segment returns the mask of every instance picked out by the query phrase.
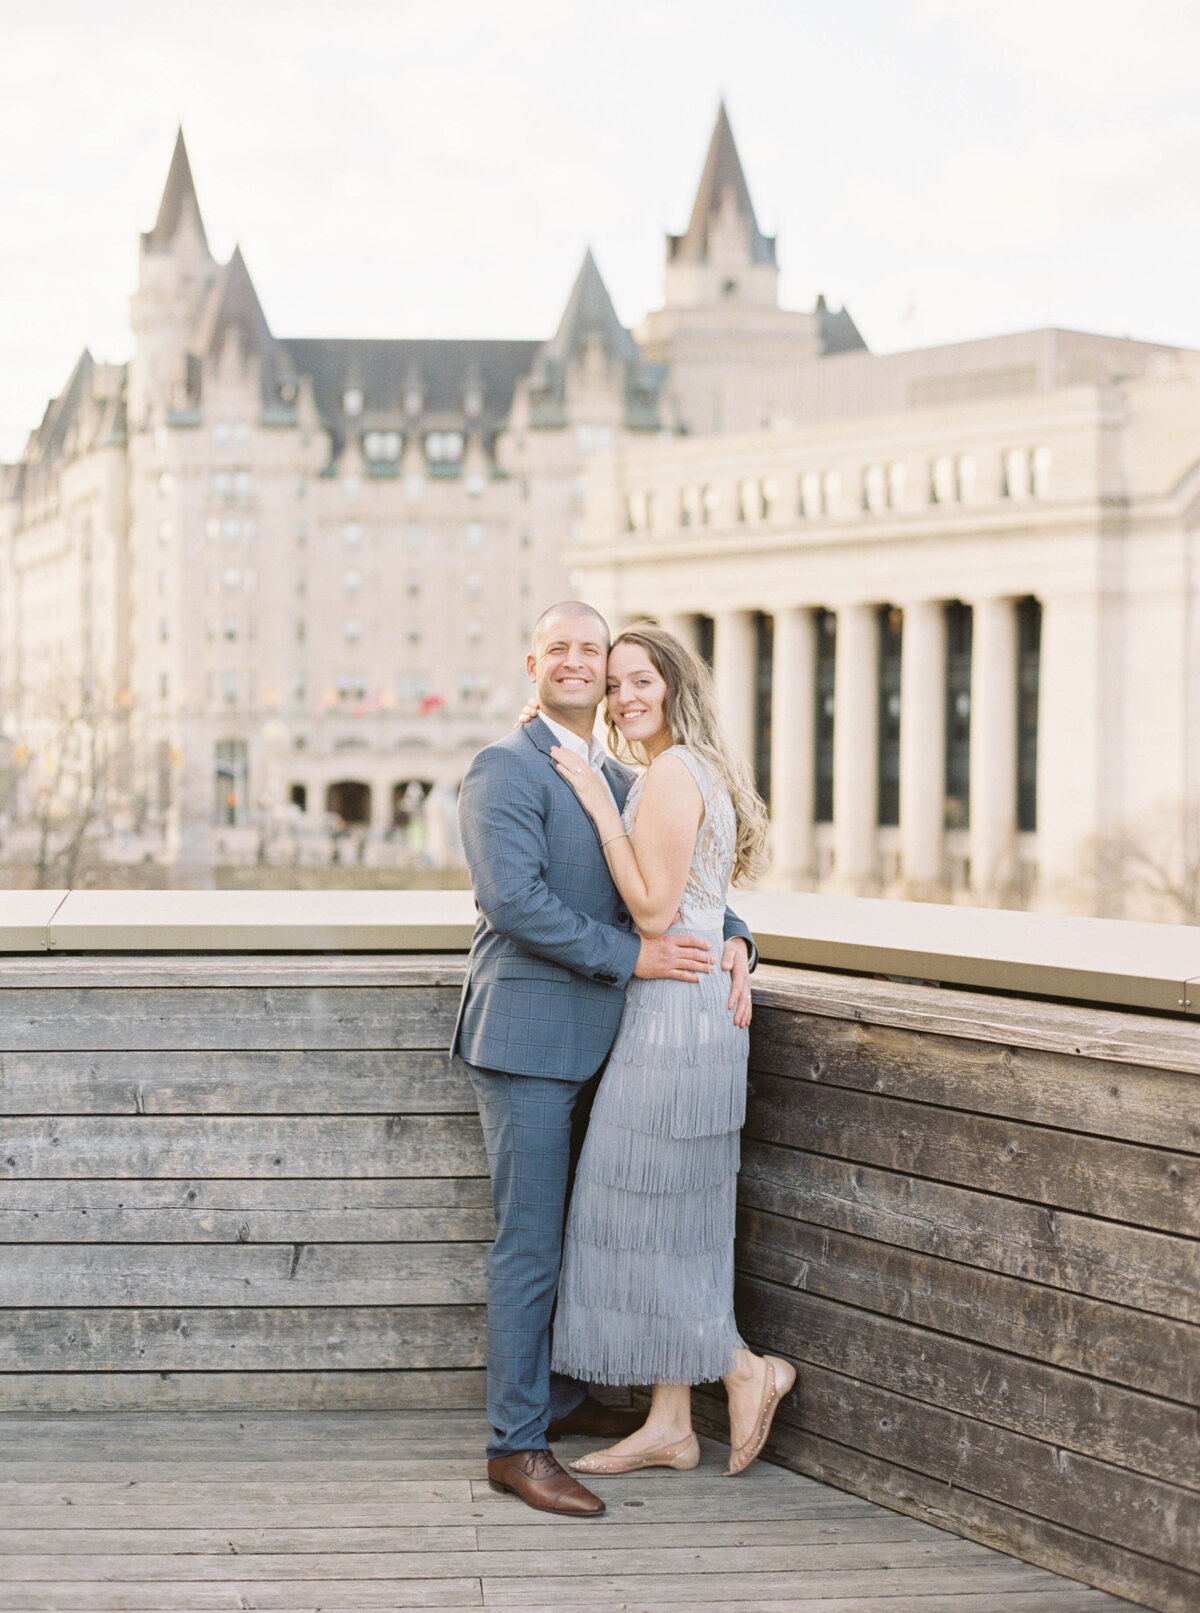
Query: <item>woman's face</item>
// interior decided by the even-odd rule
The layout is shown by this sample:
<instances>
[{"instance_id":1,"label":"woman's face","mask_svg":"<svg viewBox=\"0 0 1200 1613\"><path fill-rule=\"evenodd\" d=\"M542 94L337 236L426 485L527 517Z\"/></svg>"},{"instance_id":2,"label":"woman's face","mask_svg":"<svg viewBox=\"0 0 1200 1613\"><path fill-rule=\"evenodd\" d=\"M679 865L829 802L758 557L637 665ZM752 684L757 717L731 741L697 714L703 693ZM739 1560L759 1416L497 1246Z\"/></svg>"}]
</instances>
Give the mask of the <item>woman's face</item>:
<instances>
[{"instance_id":1,"label":"woman's face","mask_svg":"<svg viewBox=\"0 0 1200 1613\"><path fill-rule=\"evenodd\" d=\"M666 682L654 666L647 651L639 645L623 641L614 647L609 656L607 671L607 707L624 739L654 752L671 742L664 715L664 703L667 692Z\"/></svg>"}]
</instances>

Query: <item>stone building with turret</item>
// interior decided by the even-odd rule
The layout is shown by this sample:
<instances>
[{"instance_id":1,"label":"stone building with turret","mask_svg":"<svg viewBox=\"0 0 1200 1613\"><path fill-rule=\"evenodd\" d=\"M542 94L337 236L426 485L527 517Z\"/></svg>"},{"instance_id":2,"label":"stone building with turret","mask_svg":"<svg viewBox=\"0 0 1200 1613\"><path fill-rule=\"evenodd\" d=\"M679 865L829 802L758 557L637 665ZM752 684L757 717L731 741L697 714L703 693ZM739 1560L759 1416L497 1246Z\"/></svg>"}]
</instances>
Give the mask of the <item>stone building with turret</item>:
<instances>
[{"instance_id":1,"label":"stone building with turret","mask_svg":"<svg viewBox=\"0 0 1200 1613\"><path fill-rule=\"evenodd\" d=\"M523 697L522 664L531 621L568 589L566 553L582 536L584 470L591 460L670 433L742 430L789 413L796 370L831 350L863 345L848 316L779 310L774 242L761 235L723 106L686 234L669 242L665 304L634 334L621 325L590 250L550 340L295 339L274 333L240 248L223 265L213 259L181 132L153 227L141 237L129 364L100 367L85 353L16 466L4 467L0 521L0 695L4 731L37 747L47 684L82 690L120 733L110 791L166 835L172 857L204 863L215 833L265 823L291 807L382 833L409 820L431 794L445 807L473 752L507 722Z\"/></svg>"}]
</instances>

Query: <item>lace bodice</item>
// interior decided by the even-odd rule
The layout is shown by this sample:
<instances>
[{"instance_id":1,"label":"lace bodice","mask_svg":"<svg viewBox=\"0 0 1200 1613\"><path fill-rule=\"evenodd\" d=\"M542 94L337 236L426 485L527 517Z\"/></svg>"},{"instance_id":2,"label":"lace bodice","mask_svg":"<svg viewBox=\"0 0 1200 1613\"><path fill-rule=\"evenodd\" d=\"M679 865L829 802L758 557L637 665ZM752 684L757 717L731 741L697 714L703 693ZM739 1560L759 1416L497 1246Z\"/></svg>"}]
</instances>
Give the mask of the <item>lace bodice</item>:
<instances>
[{"instance_id":1,"label":"lace bodice","mask_svg":"<svg viewBox=\"0 0 1200 1613\"><path fill-rule=\"evenodd\" d=\"M717 928L723 925L728 891L734 863L736 846L736 820L728 788L712 768L685 745L676 745L670 749L688 768L700 789L704 803L704 815L699 826L688 877L680 903L681 922L683 926ZM642 771L631 787L623 814L625 827L632 830L647 774Z\"/></svg>"}]
</instances>

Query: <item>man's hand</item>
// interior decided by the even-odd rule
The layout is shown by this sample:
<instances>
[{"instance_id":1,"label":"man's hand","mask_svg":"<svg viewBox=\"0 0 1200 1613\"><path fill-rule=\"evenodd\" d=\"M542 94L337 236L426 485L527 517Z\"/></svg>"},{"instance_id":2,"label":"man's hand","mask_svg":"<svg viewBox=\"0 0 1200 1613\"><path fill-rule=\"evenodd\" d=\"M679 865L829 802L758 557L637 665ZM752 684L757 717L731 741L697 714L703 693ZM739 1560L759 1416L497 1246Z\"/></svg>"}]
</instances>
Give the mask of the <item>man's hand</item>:
<instances>
[{"instance_id":1,"label":"man's hand","mask_svg":"<svg viewBox=\"0 0 1200 1613\"><path fill-rule=\"evenodd\" d=\"M735 1025L741 1028L747 1027L751 1022L752 1007L749 965L749 949L744 937L734 936L725 942L720 968L731 974L731 990L727 1005L733 1012Z\"/></svg>"},{"instance_id":2,"label":"man's hand","mask_svg":"<svg viewBox=\"0 0 1200 1613\"><path fill-rule=\"evenodd\" d=\"M641 950L633 974L638 978L669 979L695 983L701 975L710 973L715 965L710 944L694 936L675 934L664 934L652 940L641 937Z\"/></svg>"}]
</instances>

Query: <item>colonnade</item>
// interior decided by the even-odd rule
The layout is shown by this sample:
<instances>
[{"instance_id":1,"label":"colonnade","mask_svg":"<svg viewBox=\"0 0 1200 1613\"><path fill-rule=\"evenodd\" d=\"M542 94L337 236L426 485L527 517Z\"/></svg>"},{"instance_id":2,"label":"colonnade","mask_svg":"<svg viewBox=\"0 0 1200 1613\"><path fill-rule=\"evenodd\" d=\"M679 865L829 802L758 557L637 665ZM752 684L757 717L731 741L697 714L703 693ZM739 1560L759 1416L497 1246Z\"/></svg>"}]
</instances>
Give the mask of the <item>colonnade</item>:
<instances>
[{"instance_id":1,"label":"colonnade","mask_svg":"<svg viewBox=\"0 0 1200 1613\"><path fill-rule=\"evenodd\" d=\"M833 740L833 822L826 831L815 823L817 608L805 606L774 610L770 705L772 850L775 877L786 885L811 887L818 879L817 837L832 845L832 868L821 886L858 894L879 890L882 877L879 823L880 601L837 607ZM970 797L968 822L956 843L965 847L971 892L987 900L1012 887L1017 875L1018 599L1005 597L964 601L972 608L969 739ZM899 826L887 832L899 853L899 877L907 895L930 898L946 891L948 880L946 775L947 703L946 601L916 599L887 602L902 611ZM755 611L727 610L713 614L713 675L727 736L746 756L753 756L756 725L765 717L756 700ZM696 617L660 616L663 625L695 644Z\"/></svg>"}]
</instances>

